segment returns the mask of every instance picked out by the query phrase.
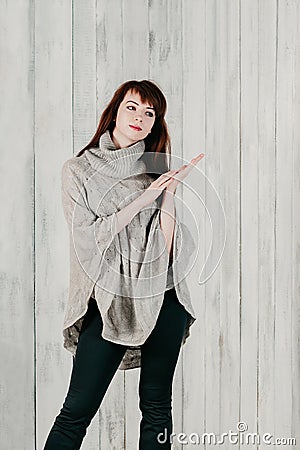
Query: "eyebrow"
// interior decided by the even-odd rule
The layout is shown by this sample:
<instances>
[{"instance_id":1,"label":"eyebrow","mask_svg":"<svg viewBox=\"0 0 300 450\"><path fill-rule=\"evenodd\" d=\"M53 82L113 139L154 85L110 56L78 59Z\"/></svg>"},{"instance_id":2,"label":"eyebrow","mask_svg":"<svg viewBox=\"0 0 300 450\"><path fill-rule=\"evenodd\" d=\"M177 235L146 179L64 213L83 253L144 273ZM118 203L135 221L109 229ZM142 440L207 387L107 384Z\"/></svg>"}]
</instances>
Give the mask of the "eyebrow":
<instances>
[{"instance_id":1,"label":"eyebrow","mask_svg":"<svg viewBox=\"0 0 300 450\"><path fill-rule=\"evenodd\" d=\"M132 102L136 104L136 105L140 105L138 103L132 100L130 100L126 102L127 105L128 102ZM151 107L146 107L146 109L153 109L155 112L155 109Z\"/></svg>"}]
</instances>

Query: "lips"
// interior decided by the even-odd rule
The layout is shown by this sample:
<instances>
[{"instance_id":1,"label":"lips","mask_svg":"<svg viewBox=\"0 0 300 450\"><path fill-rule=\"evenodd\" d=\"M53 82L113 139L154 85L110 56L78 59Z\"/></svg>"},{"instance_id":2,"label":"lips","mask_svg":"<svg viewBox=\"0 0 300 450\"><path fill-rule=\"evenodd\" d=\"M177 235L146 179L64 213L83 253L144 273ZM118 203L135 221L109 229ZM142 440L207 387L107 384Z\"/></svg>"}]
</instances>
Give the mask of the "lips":
<instances>
[{"instance_id":1,"label":"lips","mask_svg":"<svg viewBox=\"0 0 300 450\"><path fill-rule=\"evenodd\" d=\"M131 128L137 131L141 131L142 129L141 128L137 126L129 125Z\"/></svg>"}]
</instances>

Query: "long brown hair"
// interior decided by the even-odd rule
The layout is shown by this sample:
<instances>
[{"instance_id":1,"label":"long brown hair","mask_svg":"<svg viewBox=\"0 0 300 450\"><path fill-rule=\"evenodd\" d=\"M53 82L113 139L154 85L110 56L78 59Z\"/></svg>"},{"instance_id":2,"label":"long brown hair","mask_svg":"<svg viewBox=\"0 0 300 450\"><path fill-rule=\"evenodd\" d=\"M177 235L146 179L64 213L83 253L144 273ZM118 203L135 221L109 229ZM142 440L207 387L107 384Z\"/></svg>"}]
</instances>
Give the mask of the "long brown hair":
<instances>
[{"instance_id":1,"label":"long brown hair","mask_svg":"<svg viewBox=\"0 0 300 450\"><path fill-rule=\"evenodd\" d=\"M115 92L111 100L101 115L99 123L96 131L90 142L76 154L77 157L81 156L87 149L99 146L99 137L108 129L111 133L115 126L114 117L115 119L120 104L129 90L139 94L143 103L148 102L155 110L155 121L151 130L144 140L145 144L145 152L150 152L153 157L152 168L155 172L159 174L169 170L169 164L167 159L167 155L171 155L171 148L170 139L166 123L164 117L166 113L167 103L164 95L158 86L150 80L131 80L123 83ZM148 166L148 171L153 171ZM158 155L160 163L158 165Z\"/></svg>"}]
</instances>

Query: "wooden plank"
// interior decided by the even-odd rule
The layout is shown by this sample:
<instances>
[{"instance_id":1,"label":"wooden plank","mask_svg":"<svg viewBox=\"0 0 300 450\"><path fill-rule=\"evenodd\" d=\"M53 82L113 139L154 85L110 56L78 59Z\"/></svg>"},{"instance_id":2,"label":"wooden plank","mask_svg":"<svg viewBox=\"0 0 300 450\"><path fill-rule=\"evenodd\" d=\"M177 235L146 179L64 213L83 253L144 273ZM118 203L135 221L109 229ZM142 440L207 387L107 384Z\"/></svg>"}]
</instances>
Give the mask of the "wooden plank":
<instances>
[{"instance_id":1,"label":"wooden plank","mask_svg":"<svg viewBox=\"0 0 300 450\"><path fill-rule=\"evenodd\" d=\"M291 261L292 269L292 287L291 310L291 372L292 394L292 404L291 437L296 439L297 446L300 441L300 353L299 339L300 333L300 263L300 210L299 206L300 190L300 130L299 126L300 120L300 33L299 25L300 17L300 7L299 2L293 2L291 6L291 31L290 40L292 52L292 58L290 54L289 62L292 73L289 83L289 88L292 92L292 119L289 123L291 137L292 154L291 189L293 194L292 203L292 215L293 219L292 228L292 257Z\"/></svg>"},{"instance_id":2,"label":"wooden plank","mask_svg":"<svg viewBox=\"0 0 300 450\"><path fill-rule=\"evenodd\" d=\"M148 0L141 0L138 2L134 0L127 0L123 2L122 13L123 34L122 45L123 43L122 52L123 60L122 71L123 79L124 81L134 79L140 80L148 78L149 64L149 50L148 19Z\"/></svg>"},{"instance_id":3,"label":"wooden plank","mask_svg":"<svg viewBox=\"0 0 300 450\"><path fill-rule=\"evenodd\" d=\"M258 350L259 334L258 327L259 307L258 303L259 299L258 285L259 279L258 265L260 256L259 249L258 183L259 151L259 127L257 118L259 61L258 57L259 39L258 28L258 3L241 2L240 18L241 74L241 168L240 179L241 203L241 259L240 263L241 277L241 341L240 360L241 368L240 391L240 415L239 420L246 423L247 431L255 433L257 429L257 400L259 395L258 388Z\"/></svg>"},{"instance_id":4,"label":"wooden plank","mask_svg":"<svg viewBox=\"0 0 300 450\"><path fill-rule=\"evenodd\" d=\"M213 433L217 436L233 427L238 418L239 409L239 365L240 333L239 312L240 291L239 280L239 235L240 231L239 214L239 163L239 36L239 9L238 2L226 2L214 1L207 4L206 17L206 82L205 86L206 116L206 175L218 193L226 215L226 247L220 263L220 267L207 282L205 286L205 314L204 318L205 336L205 432ZM208 186L204 200L213 213L214 221L212 225L215 231L222 225L223 213L217 210ZM213 245L221 252L224 244L221 234L217 233L212 238L218 242ZM206 217L205 237L206 251L210 239L211 225ZM212 448L213 444L206 447Z\"/></svg>"},{"instance_id":5,"label":"wooden plank","mask_svg":"<svg viewBox=\"0 0 300 450\"><path fill-rule=\"evenodd\" d=\"M257 407L257 426L256 431L261 435L265 433L274 433L274 415L275 411L274 394L274 360L275 344L274 340L275 312L275 299L274 294L275 268L274 264L275 250L275 211L276 193L275 180L276 156L275 140L276 86L275 82L276 78L276 4L270 0L258 4L257 30L258 36L258 48L255 57L258 62L258 79L257 115L258 143L258 243L259 258L258 271L258 298L259 302L258 321L258 365L257 384L258 388Z\"/></svg>"},{"instance_id":6,"label":"wooden plank","mask_svg":"<svg viewBox=\"0 0 300 450\"><path fill-rule=\"evenodd\" d=\"M23 450L35 447L35 377L34 354L34 329L35 325L34 308L34 180L34 65L34 10L31 1L17 1L15 2L1 2L1 22L0 31L1 53L1 81L0 85L1 101L0 117L1 123L1 163L0 167L1 185L0 198L2 207L0 227L1 239L1 308L0 312L1 344L0 423L2 448Z\"/></svg>"},{"instance_id":7,"label":"wooden plank","mask_svg":"<svg viewBox=\"0 0 300 450\"><path fill-rule=\"evenodd\" d=\"M73 141L74 153L76 153L82 148L86 146L96 131L98 119L97 114L97 100L96 81L97 77L96 66L96 49L97 45L96 24L97 16L96 11L96 2L91 0L83 2L78 0L73 2L72 17L72 81L73 89L72 94L73 116Z\"/></svg>"},{"instance_id":8,"label":"wooden plank","mask_svg":"<svg viewBox=\"0 0 300 450\"><path fill-rule=\"evenodd\" d=\"M205 85L206 93L206 124L214 124L214 126L206 125L206 155L205 159L206 167L206 176L209 178L219 192L219 186L218 182L220 171L218 164L222 143L220 142L221 136L216 131L216 125L223 130L222 112L220 108L220 98L222 94L220 90L220 79L223 75L220 69L220 58L221 58L219 46L221 39L220 23L221 19L220 14L219 2L213 1L206 10L206 81ZM205 338L205 396L204 400L205 416L205 431L217 434L219 430L220 414L220 373L221 369L220 360L219 340L220 310L220 273L216 272L215 274L205 286L205 299L205 314L204 318ZM205 244L210 239L210 226L206 219L204 228ZM209 148L213 153L213 157L209 165ZM205 203L210 200L206 196ZM208 253L207 243L205 249Z\"/></svg>"},{"instance_id":9,"label":"wooden plank","mask_svg":"<svg viewBox=\"0 0 300 450\"><path fill-rule=\"evenodd\" d=\"M97 101L96 108L98 124L102 112L109 102L118 86L123 82L123 38L124 34L122 12L122 0L116 0L112 9L111 3L104 0L98 0L96 7L96 37L97 41L96 52L96 97ZM100 408L99 419L99 448L117 450L125 447L125 398L124 381L125 375L123 371L117 370L113 379L107 391Z\"/></svg>"},{"instance_id":10,"label":"wooden plank","mask_svg":"<svg viewBox=\"0 0 300 450\"><path fill-rule=\"evenodd\" d=\"M110 101L115 91L124 80L123 71L124 62L123 61L123 38L124 34L122 12L122 0L115 0L113 9L110 3L104 0L97 0L97 40L98 44L96 48L96 69L97 73L96 88L97 103L96 107L97 115L97 124L103 110Z\"/></svg>"},{"instance_id":11,"label":"wooden plank","mask_svg":"<svg viewBox=\"0 0 300 450\"><path fill-rule=\"evenodd\" d=\"M228 2L217 2L217 12L218 39L214 40L215 51L219 65L215 67L214 84L209 86L214 90L208 92L208 108L212 106L209 99L212 95L214 121L207 119L207 128L214 128L215 136L212 145L207 147L211 150L215 166L211 174L213 184L219 193L226 218L226 243L224 253L220 262L220 270L214 274L208 285L206 304L210 304L210 298L214 296L213 286L218 289L218 275L220 275L220 297L216 299L216 313L219 308L218 346L217 344L219 371L219 405L216 400L217 413L215 420L219 420L218 435L233 428L238 420L239 408L239 393L237 388L240 380L240 284L239 250L240 240L240 223L239 219L240 209L239 199L240 155L239 140L240 136L239 121L240 86L239 75L239 0ZM219 211L217 215L219 220L213 226L222 230L223 212ZM206 399L209 407L215 402L214 392L215 386L212 385L211 397ZM217 235L218 244L217 248L221 254L224 243L221 235ZM208 342L207 355L207 363L210 358L210 345L216 345L214 341ZM206 76L209 80L209 69ZM207 372L208 380L211 374Z\"/></svg>"},{"instance_id":12,"label":"wooden plank","mask_svg":"<svg viewBox=\"0 0 300 450\"><path fill-rule=\"evenodd\" d=\"M40 1L35 2L35 174L35 208L36 308L36 356L37 360L36 375L37 415L37 448L42 448L52 424L62 405L67 390L72 363L71 355L63 347L62 327L64 311L67 299L69 263L68 231L63 214L61 202L61 168L64 160L72 156L72 123L71 44L72 30L70 3L57 1L46 4Z\"/></svg>"},{"instance_id":13,"label":"wooden plank","mask_svg":"<svg viewBox=\"0 0 300 450\"><path fill-rule=\"evenodd\" d=\"M201 434L205 429L205 308L205 284L199 285L198 281L201 269L205 263L205 240L203 231L205 227L205 218L206 212L202 203L205 193L205 169L209 152L206 146L206 122L205 75L206 25L205 21L206 9L205 1L194 0L190 3L184 2L182 23L183 43L182 47L183 95L182 105L183 111L183 123L182 127L183 139L183 156L188 161L201 152L205 153L204 159L199 162L197 166L185 180L186 184L183 189L184 205L195 215L199 236L194 236L196 242L199 247L199 254L191 273L187 278L187 282L190 289L191 297L197 319L190 329L190 335L183 348L183 397L182 426L178 431L186 434L185 442L190 442L191 433ZM182 445L184 449L194 448L191 443ZM178 441L178 436L174 439Z\"/></svg>"},{"instance_id":14,"label":"wooden plank","mask_svg":"<svg viewBox=\"0 0 300 450\"><path fill-rule=\"evenodd\" d=\"M299 49L299 44L295 40L299 33L299 2L295 1L278 2L277 68L276 143L276 239L275 255L276 257L275 276L275 378L274 382L275 398L274 429L276 437L296 437L291 434L296 432L295 421L299 415L296 411L293 396L293 389L299 385L299 378L293 380L292 376L295 362L292 362L292 347L296 344L291 340L296 337L292 325L294 321L292 312L295 305L293 301L294 287L293 272L294 262L293 237L293 218L294 194L293 190L294 172L294 155L299 149L299 142L293 132L293 127L298 127L296 120L299 115L299 106L295 102L295 81L299 75L295 72L296 54L297 44ZM291 445L286 445L288 449L296 448ZM299 348L298 350L298 365L299 363ZM293 412L297 414L293 419Z\"/></svg>"}]
</instances>

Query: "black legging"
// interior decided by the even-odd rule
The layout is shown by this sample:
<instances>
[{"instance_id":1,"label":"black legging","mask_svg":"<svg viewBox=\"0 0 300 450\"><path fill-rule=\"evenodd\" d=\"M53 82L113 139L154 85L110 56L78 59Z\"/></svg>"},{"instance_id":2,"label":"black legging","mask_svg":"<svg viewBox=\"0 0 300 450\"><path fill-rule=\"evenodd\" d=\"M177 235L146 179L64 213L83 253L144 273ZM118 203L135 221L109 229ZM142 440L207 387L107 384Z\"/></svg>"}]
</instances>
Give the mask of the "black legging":
<instances>
[{"instance_id":1,"label":"black legging","mask_svg":"<svg viewBox=\"0 0 300 450\"><path fill-rule=\"evenodd\" d=\"M109 385L128 347L105 340L101 337L102 325L102 319L95 300L91 298L89 302L88 310L82 324L76 355L73 359L73 366L69 389L62 408L49 433L44 450L75 450L79 449L88 427L92 419L98 410ZM171 449L170 436L173 430L172 411L172 384L188 314L184 307L178 300L174 288L165 292L163 304L154 328L141 348L141 364L139 386L139 405L142 415L140 423L139 450ZM162 433L160 437L160 443L157 439L158 433Z\"/></svg>"}]
</instances>

